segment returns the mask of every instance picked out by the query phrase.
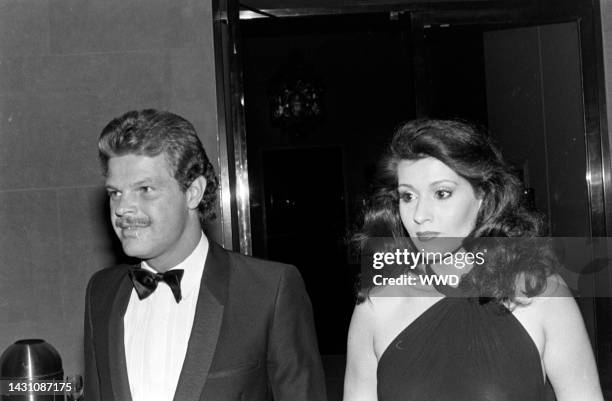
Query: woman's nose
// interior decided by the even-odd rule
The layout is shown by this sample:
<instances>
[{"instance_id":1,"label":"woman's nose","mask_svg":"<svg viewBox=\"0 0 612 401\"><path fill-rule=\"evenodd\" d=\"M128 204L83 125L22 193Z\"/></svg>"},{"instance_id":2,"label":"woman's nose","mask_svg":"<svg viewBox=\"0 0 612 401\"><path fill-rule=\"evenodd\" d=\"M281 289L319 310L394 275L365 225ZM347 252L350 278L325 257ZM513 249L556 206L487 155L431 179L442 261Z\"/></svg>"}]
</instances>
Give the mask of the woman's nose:
<instances>
[{"instance_id":1,"label":"woman's nose","mask_svg":"<svg viewBox=\"0 0 612 401\"><path fill-rule=\"evenodd\" d=\"M415 208L413 218L414 222L418 224L422 224L427 221L431 221L432 215L430 206L427 201L422 200L418 200Z\"/></svg>"}]
</instances>

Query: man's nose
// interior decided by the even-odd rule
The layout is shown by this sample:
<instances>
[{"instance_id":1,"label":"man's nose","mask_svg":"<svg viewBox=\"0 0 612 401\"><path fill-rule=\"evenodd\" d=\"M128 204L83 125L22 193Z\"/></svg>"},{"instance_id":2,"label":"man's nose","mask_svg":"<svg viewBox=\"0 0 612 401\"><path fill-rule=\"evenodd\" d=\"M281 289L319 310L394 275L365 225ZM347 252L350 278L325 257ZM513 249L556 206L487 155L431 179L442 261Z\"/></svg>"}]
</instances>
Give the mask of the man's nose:
<instances>
[{"instance_id":1,"label":"man's nose","mask_svg":"<svg viewBox=\"0 0 612 401\"><path fill-rule=\"evenodd\" d=\"M134 198L128 194L122 194L120 198L115 202L114 213L119 217L126 215L135 213L137 210L137 204Z\"/></svg>"},{"instance_id":2,"label":"man's nose","mask_svg":"<svg viewBox=\"0 0 612 401\"><path fill-rule=\"evenodd\" d=\"M431 221L432 217L431 205L427 201L419 199L417 202L414 212L413 218L414 222L418 224L422 224L427 221Z\"/></svg>"}]
</instances>

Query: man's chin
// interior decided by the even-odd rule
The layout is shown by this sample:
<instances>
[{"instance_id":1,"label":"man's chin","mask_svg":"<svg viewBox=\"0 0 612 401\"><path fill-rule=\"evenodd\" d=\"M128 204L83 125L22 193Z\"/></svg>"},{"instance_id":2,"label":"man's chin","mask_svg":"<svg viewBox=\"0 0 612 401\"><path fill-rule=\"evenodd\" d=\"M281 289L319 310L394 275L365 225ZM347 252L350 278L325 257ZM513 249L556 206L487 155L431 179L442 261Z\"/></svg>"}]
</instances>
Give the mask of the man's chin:
<instances>
[{"instance_id":1,"label":"man's chin","mask_svg":"<svg viewBox=\"0 0 612 401\"><path fill-rule=\"evenodd\" d=\"M136 241L130 240L125 240L121 239L123 251L126 256L134 258L143 259L148 259L151 253L149 249L141 244L133 243Z\"/></svg>"}]
</instances>

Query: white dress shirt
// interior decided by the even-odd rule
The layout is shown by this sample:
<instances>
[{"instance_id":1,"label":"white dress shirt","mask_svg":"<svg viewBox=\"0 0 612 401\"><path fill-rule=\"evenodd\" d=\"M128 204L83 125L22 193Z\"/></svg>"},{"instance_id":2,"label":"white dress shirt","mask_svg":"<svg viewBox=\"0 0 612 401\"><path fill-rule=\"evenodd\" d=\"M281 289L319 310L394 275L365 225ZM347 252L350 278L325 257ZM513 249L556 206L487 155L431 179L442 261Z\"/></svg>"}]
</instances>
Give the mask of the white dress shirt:
<instances>
[{"instance_id":1,"label":"white dress shirt","mask_svg":"<svg viewBox=\"0 0 612 401\"><path fill-rule=\"evenodd\" d=\"M155 291L144 300L140 300L135 290L132 291L128 306L124 318L124 343L129 385L133 401L172 401L174 396L186 353L189 339L192 329L200 285L209 245L203 233L200 240L192 253L182 262L171 269L184 269L181 284L182 300L177 304L170 288L165 282L160 282ZM157 273L143 261L141 268Z\"/></svg>"}]
</instances>

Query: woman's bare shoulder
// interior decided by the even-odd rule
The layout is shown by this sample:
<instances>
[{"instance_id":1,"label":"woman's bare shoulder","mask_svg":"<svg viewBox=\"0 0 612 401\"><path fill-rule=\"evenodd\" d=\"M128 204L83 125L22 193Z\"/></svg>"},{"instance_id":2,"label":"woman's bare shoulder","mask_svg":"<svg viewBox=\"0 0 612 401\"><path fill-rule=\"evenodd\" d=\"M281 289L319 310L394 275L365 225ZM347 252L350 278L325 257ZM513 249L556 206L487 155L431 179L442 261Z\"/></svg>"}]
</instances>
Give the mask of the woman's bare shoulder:
<instances>
[{"instance_id":1,"label":"woman's bare shoulder","mask_svg":"<svg viewBox=\"0 0 612 401\"><path fill-rule=\"evenodd\" d=\"M372 288L366 299L362 303L358 304L356 309L361 309L361 314L368 314L374 318L378 318L387 314L390 310L395 308L406 296L405 293L395 288L389 287L383 287L381 286ZM372 319L372 323L375 323L375 319Z\"/></svg>"}]
</instances>

